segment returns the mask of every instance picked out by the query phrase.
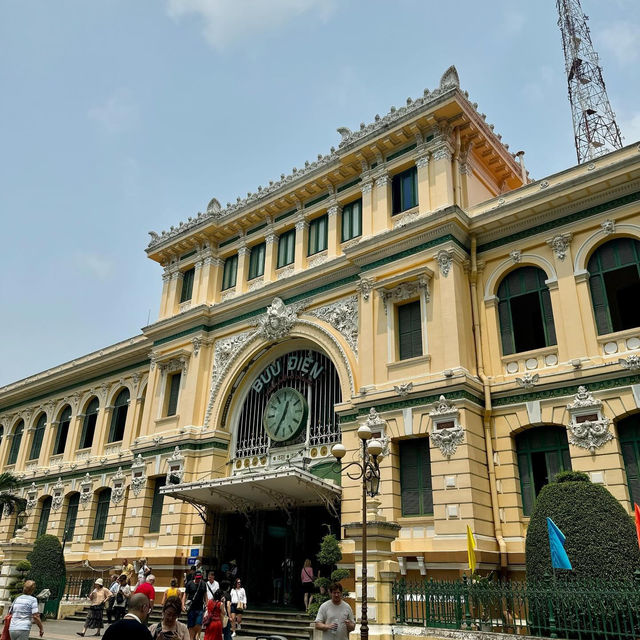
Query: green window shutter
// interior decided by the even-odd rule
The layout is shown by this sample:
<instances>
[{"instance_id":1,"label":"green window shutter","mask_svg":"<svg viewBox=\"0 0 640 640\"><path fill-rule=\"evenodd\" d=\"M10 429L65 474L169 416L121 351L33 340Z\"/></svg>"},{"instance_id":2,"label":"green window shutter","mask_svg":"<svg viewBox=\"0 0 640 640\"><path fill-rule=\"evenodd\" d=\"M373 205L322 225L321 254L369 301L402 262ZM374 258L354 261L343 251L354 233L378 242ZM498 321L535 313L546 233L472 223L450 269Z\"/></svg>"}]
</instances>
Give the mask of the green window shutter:
<instances>
[{"instance_id":1,"label":"green window shutter","mask_svg":"<svg viewBox=\"0 0 640 640\"><path fill-rule=\"evenodd\" d=\"M105 535L111 497L111 489L104 489L98 496L93 532L93 540L104 540Z\"/></svg>"},{"instance_id":2,"label":"green window shutter","mask_svg":"<svg viewBox=\"0 0 640 640\"><path fill-rule=\"evenodd\" d=\"M557 343L552 307L549 290L547 286L543 285L545 287L540 290L540 295L542 310L542 315L544 324L546 341L546 346L556 345Z\"/></svg>"},{"instance_id":3,"label":"green window shutter","mask_svg":"<svg viewBox=\"0 0 640 640\"><path fill-rule=\"evenodd\" d=\"M167 407L167 416L172 416L176 414L178 401L181 378L181 373L175 373L171 375L169 385L169 395Z\"/></svg>"},{"instance_id":4,"label":"green window shutter","mask_svg":"<svg viewBox=\"0 0 640 640\"><path fill-rule=\"evenodd\" d=\"M12 465L16 463L18 456L19 452L24 429L24 423L21 421L14 430L14 434L11 442L11 446L7 464Z\"/></svg>"},{"instance_id":5,"label":"green window shutter","mask_svg":"<svg viewBox=\"0 0 640 640\"><path fill-rule=\"evenodd\" d=\"M65 525L63 534L66 541L72 541L75 529L79 504L80 493L75 493L68 499L68 504L67 513L65 521Z\"/></svg>"},{"instance_id":6,"label":"green window shutter","mask_svg":"<svg viewBox=\"0 0 640 640\"><path fill-rule=\"evenodd\" d=\"M191 268L183 272L182 286L181 290L180 303L185 302L192 299L193 288L195 273L195 268Z\"/></svg>"},{"instance_id":7,"label":"green window shutter","mask_svg":"<svg viewBox=\"0 0 640 640\"><path fill-rule=\"evenodd\" d=\"M250 259L248 280L250 280L258 277L264 275L264 265L265 261L266 245L264 242L251 248L250 253Z\"/></svg>"},{"instance_id":8,"label":"green window shutter","mask_svg":"<svg viewBox=\"0 0 640 640\"><path fill-rule=\"evenodd\" d=\"M66 407L61 414L59 420L57 427L55 444L54 447L54 455L63 454L66 446L71 417L71 411L70 407Z\"/></svg>"},{"instance_id":9,"label":"green window shutter","mask_svg":"<svg viewBox=\"0 0 640 640\"><path fill-rule=\"evenodd\" d=\"M343 207L342 216L341 241L344 242L360 236L362 232L362 200L360 199L348 204Z\"/></svg>"},{"instance_id":10,"label":"green window shutter","mask_svg":"<svg viewBox=\"0 0 640 640\"><path fill-rule=\"evenodd\" d=\"M522 495L523 511L524 515L530 515L533 509L533 505L535 501L535 492L530 467L530 456L526 453L520 453L518 456L518 465L520 477L521 491Z\"/></svg>"},{"instance_id":11,"label":"green window shutter","mask_svg":"<svg viewBox=\"0 0 640 640\"><path fill-rule=\"evenodd\" d=\"M500 328L503 355L511 355L515 350L510 305L508 300L500 300L498 304L498 312Z\"/></svg>"},{"instance_id":12,"label":"green window shutter","mask_svg":"<svg viewBox=\"0 0 640 640\"><path fill-rule=\"evenodd\" d=\"M99 408L99 403L97 398L93 398L86 408L83 423L82 431L79 446L80 449L88 448L92 445L97 419L97 415Z\"/></svg>"},{"instance_id":13,"label":"green window shutter","mask_svg":"<svg viewBox=\"0 0 640 640\"><path fill-rule=\"evenodd\" d=\"M601 335L612 332L612 326L603 278L602 274L595 274L590 276L589 283L593 308L598 334Z\"/></svg>"},{"instance_id":14,"label":"green window shutter","mask_svg":"<svg viewBox=\"0 0 640 640\"><path fill-rule=\"evenodd\" d=\"M422 355L422 328L420 306L420 300L407 304L397 306L398 330L399 360L401 360Z\"/></svg>"},{"instance_id":15,"label":"green window shutter","mask_svg":"<svg viewBox=\"0 0 640 640\"><path fill-rule=\"evenodd\" d=\"M295 229L291 229L280 236L278 243L278 256L277 269L293 263L295 259Z\"/></svg>"},{"instance_id":16,"label":"green window shutter","mask_svg":"<svg viewBox=\"0 0 640 640\"><path fill-rule=\"evenodd\" d=\"M33 434L33 438L29 456L29 460L33 460L39 458L42 446L46 424L46 415L42 414L37 423Z\"/></svg>"},{"instance_id":17,"label":"green window shutter","mask_svg":"<svg viewBox=\"0 0 640 640\"><path fill-rule=\"evenodd\" d=\"M163 507L164 499L164 495L160 494L160 490L166 483L166 477L163 476L156 479L154 489L149 527L149 533L156 533L160 531L160 527Z\"/></svg>"},{"instance_id":18,"label":"green window shutter","mask_svg":"<svg viewBox=\"0 0 640 640\"><path fill-rule=\"evenodd\" d=\"M224 263L223 278L222 291L236 286L237 271L238 263L238 258L237 254L227 258Z\"/></svg>"},{"instance_id":19,"label":"green window shutter","mask_svg":"<svg viewBox=\"0 0 640 640\"><path fill-rule=\"evenodd\" d=\"M108 442L118 442L123 439L128 409L130 394L128 389L123 389L118 395L115 402L111 418L111 422Z\"/></svg>"},{"instance_id":20,"label":"green window shutter","mask_svg":"<svg viewBox=\"0 0 640 640\"><path fill-rule=\"evenodd\" d=\"M621 442L621 449L626 471L627 479L631 502L640 504L640 471L638 461L638 441Z\"/></svg>"},{"instance_id":21,"label":"green window shutter","mask_svg":"<svg viewBox=\"0 0 640 640\"><path fill-rule=\"evenodd\" d=\"M428 437L399 442L400 483L401 487L401 507L403 516L428 515L433 514L433 501L429 442Z\"/></svg>"},{"instance_id":22,"label":"green window shutter","mask_svg":"<svg viewBox=\"0 0 640 640\"><path fill-rule=\"evenodd\" d=\"M53 497L49 496L42 501L41 514L36 537L39 537L47 532L47 529L51 511L52 502L52 498Z\"/></svg>"}]
</instances>

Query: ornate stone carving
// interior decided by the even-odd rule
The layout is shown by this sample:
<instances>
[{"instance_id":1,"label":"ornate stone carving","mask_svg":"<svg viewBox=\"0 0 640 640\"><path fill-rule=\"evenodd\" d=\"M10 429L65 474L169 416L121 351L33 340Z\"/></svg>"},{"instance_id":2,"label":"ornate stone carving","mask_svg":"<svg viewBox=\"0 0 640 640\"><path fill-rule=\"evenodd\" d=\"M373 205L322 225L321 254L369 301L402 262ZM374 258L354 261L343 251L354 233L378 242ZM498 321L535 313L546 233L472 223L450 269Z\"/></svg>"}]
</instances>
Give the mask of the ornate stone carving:
<instances>
[{"instance_id":1,"label":"ornate stone carving","mask_svg":"<svg viewBox=\"0 0 640 640\"><path fill-rule=\"evenodd\" d=\"M376 431L382 429L386 426L386 422L378 413L375 407L371 407L366 419L364 425L368 426L372 431Z\"/></svg>"},{"instance_id":2,"label":"ornate stone carving","mask_svg":"<svg viewBox=\"0 0 640 640\"><path fill-rule=\"evenodd\" d=\"M616 224L614 220L608 219L601 223L601 227L604 233L607 235L613 234L615 231Z\"/></svg>"},{"instance_id":3,"label":"ornate stone carving","mask_svg":"<svg viewBox=\"0 0 640 640\"><path fill-rule=\"evenodd\" d=\"M564 233L555 236L551 239L547 240L547 244L551 247L555 255L560 261L564 261L572 238L574 234L568 233Z\"/></svg>"},{"instance_id":4,"label":"ornate stone carving","mask_svg":"<svg viewBox=\"0 0 640 640\"><path fill-rule=\"evenodd\" d=\"M193 353L196 358L199 354L200 349L202 345L202 338L200 337L194 337L192 340L193 349Z\"/></svg>"},{"instance_id":5,"label":"ornate stone carving","mask_svg":"<svg viewBox=\"0 0 640 640\"><path fill-rule=\"evenodd\" d=\"M381 174L375 177L375 188L383 188L390 184L391 180L391 176L386 173Z\"/></svg>"},{"instance_id":6,"label":"ornate stone carving","mask_svg":"<svg viewBox=\"0 0 640 640\"><path fill-rule=\"evenodd\" d=\"M593 454L595 450L613 438L613 434L609 430L609 418L601 418L603 419L593 421L587 420L580 422L576 422L574 418L568 425L569 431L569 442L574 445L589 450Z\"/></svg>"},{"instance_id":7,"label":"ornate stone carving","mask_svg":"<svg viewBox=\"0 0 640 640\"><path fill-rule=\"evenodd\" d=\"M441 143L432 150L432 157L434 161L443 160L451 160L452 156L452 151L448 143Z\"/></svg>"},{"instance_id":8,"label":"ornate stone carving","mask_svg":"<svg viewBox=\"0 0 640 640\"><path fill-rule=\"evenodd\" d=\"M32 482L26 492L26 509L27 513L31 512L35 508L37 501L37 497L38 491L34 481Z\"/></svg>"},{"instance_id":9,"label":"ornate stone carving","mask_svg":"<svg viewBox=\"0 0 640 640\"><path fill-rule=\"evenodd\" d=\"M342 335L355 354L357 355L358 351L358 301L357 296L352 296L310 311L307 313L328 323Z\"/></svg>"},{"instance_id":10,"label":"ornate stone carving","mask_svg":"<svg viewBox=\"0 0 640 640\"><path fill-rule=\"evenodd\" d=\"M567 409L572 412L583 409L600 409L602 402L594 398L594 396L589 392L585 386L579 386L573 402L567 405Z\"/></svg>"},{"instance_id":11,"label":"ornate stone carving","mask_svg":"<svg viewBox=\"0 0 640 640\"><path fill-rule=\"evenodd\" d=\"M443 277L447 277L451 267L452 261L452 255L451 251L443 250L439 251L436 255L436 259L441 273Z\"/></svg>"},{"instance_id":12,"label":"ornate stone carving","mask_svg":"<svg viewBox=\"0 0 640 640\"><path fill-rule=\"evenodd\" d=\"M59 510L62 506L64 497L64 485L62 481L61 477L59 477L53 488L52 502L51 507L54 512Z\"/></svg>"},{"instance_id":13,"label":"ornate stone carving","mask_svg":"<svg viewBox=\"0 0 640 640\"><path fill-rule=\"evenodd\" d=\"M268 308L266 313L259 318L256 323L259 335L264 338L270 340L274 340L281 339L287 336L290 332L298 318L298 312L302 309L302 305L291 305L287 306L280 298L276 297Z\"/></svg>"},{"instance_id":14,"label":"ornate stone carving","mask_svg":"<svg viewBox=\"0 0 640 640\"><path fill-rule=\"evenodd\" d=\"M373 186L373 180L369 178L370 179L364 180L361 184L361 191L363 195L370 193L371 193Z\"/></svg>"},{"instance_id":15,"label":"ornate stone carving","mask_svg":"<svg viewBox=\"0 0 640 640\"><path fill-rule=\"evenodd\" d=\"M130 483L134 496L139 496L146 484L147 477L146 476L146 464L140 454L138 454L131 466L132 476L131 483Z\"/></svg>"},{"instance_id":16,"label":"ornate stone carving","mask_svg":"<svg viewBox=\"0 0 640 640\"><path fill-rule=\"evenodd\" d=\"M528 372L523 375L522 379L521 377L516 377L516 381L522 388L527 389L532 389L538 383L539 379L539 374L532 374Z\"/></svg>"},{"instance_id":17,"label":"ornate stone carving","mask_svg":"<svg viewBox=\"0 0 640 640\"><path fill-rule=\"evenodd\" d=\"M125 477L121 467L118 467L116 474L112 478L113 487L111 497L112 502L115 504L119 504L124 498L125 494Z\"/></svg>"},{"instance_id":18,"label":"ornate stone carving","mask_svg":"<svg viewBox=\"0 0 640 640\"><path fill-rule=\"evenodd\" d=\"M394 390L397 395L404 397L408 395L413 389L413 382L409 382L394 386Z\"/></svg>"},{"instance_id":19,"label":"ornate stone carving","mask_svg":"<svg viewBox=\"0 0 640 640\"><path fill-rule=\"evenodd\" d=\"M427 167L429 163L429 156L428 154L424 154L416 158L416 166L419 170L420 169Z\"/></svg>"},{"instance_id":20,"label":"ornate stone carving","mask_svg":"<svg viewBox=\"0 0 640 640\"><path fill-rule=\"evenodd\" d=\"M640 369L640 356L636 355L637 354L633 354L625 358L620 358L617 363L622 367L629 370L635 371Z\"/></svg>"},{"instance_id":21,"label":"ornate stone carving","mask_svg":"<svg viewBox=\"0 0 640 640\"><path fill-rule=\"evenodd\" d=\"M380 289L379 294L382 299L386 313L388 313L388 307L389 303L393 303L400 302L424 293L428 302L430 298L428 276L422 275L417 280L404 282L390 289Z\"/></svg>"},{"instance_id":22,"label":"ornate stone carving","mask_svg":"<svg viewBox=\"0 0 640 640\"><path fill-rule=\"evenodd\" d=\"M367 301L369 300L370 294L373 289L374 282L372 279L361 277L359 281L356 286L356 288L364 300Z\"/></svg>"},{"instance_id":23,"label":"ornate stone carving","mask_svg":"<svg viewBox=\"0 0 640 640\"><path fill-rule=\"evenodd\" d=\"M188 370L188 366L189 358L185 355L165 361L157 363L159 370L163 373L179 370L182 374L186 376Z\"/></svg>"},{"instance_id":24,"label":"ornate stone carving","mask_svg":"<svg viewBox=\"0 0 640 640\"><path fill-rule=\"evenodd\" d=\"M439 448L441 452L445 457L450 458L455 452L464 439L464 431L462 427L458 422L459 410L455 405L446 399L444 395L441 395L434 408L429 414L433 422L433 427L430 435L432 443Z\"/></svg>"},{"instance_id":25,"label":"ornate stone carving","mask_svg":"<svg viewBox=\"0 0 640 640\"><path fill-rule=\"evenodd\" d=\"M440 80L439 87L441 91L445 91L454 88L459 88L460 84L459 77L456 68L452 65L444 72Z\"/></svg>"},{"instance_id":26,"label":"ornate stone carving","mask_svg":"<svg viewBox=\"0 0 640 640\"><path fill-rule=\"evenodd\" d=\"M514 250L509 253L510 258L513 262L517 264L521 262L522 257L521 252L520 250Z\"/></svg>"},{"instance_id":27,"label":"ornate stone carving","mask_svg":"<svg viewBox=\"0 0 640 640\"><path fill-rule=\"evenodd\" d=\"M254 291L258 289L263 288L265 285L264 277L260 275L260 277L254 279L249 283L248 287L248 291Z\"/></svg>"},{"instance_id":28,"label":"ornate stone carving","mask_svg":"<svg viewBox=\"0 0 640 640\"><path fill-rule=\"evenodd\" d=\"M92 497L92 487L93 483L89 473L87 472L84 477L80 484L80 500L81 504L85 507L89 505L91 501Z\"/></svg>"},{"instance_id":29,"label":"ornate stone carving","mask_svg":"<svg viewBox=\"0 0 640 640\"><path fill-rule=\"evenodd\" d=\"M179 484L182 482L184 475L184 457L178 445L176 446L172 455L167 459L168 467L167 476L166 480L167 484Z\"/></svg>"},{"instance_id":30,"label":"ornate stone carving","mask_svg":"<svg viewBox=\"0 0 640 640\"><path fill-rule=\"evenodd\" d=\"M313 257L308 260L307 268L311 268L323 264L328 261L328 255L325 253L318 256Z\"/></svg>"}]
</instances>

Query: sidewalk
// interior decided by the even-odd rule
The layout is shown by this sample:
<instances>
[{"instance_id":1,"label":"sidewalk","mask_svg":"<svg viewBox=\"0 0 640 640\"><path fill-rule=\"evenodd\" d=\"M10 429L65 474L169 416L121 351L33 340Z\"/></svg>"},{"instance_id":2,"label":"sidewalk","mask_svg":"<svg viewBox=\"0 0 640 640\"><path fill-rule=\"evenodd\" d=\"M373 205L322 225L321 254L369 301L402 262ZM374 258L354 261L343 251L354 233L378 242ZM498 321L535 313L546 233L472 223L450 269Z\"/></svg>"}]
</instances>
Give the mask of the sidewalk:
<instances>
[{"instance_id":1,"label":"sidewalk","mask_svg":"<svg viewBox=\"0 0 640 640\"><path fill-rule=\"evenodd\" d=\"M45 632L44 635L44 640L79 640L79 636L75 634L82 629L83 624L79 621L57 620L47 620L43 622ZM30 638L39 638L39 631L37 626L33 625L31 631ZM242 636L238 635L232 640L248 640L249 636ZM85 638L93 638L95 630L89 630ZM102 630L102 635L106 630L106 625ZM201 640L202 640L205 634L201 633Z\"/></svg>"}]
</instances>

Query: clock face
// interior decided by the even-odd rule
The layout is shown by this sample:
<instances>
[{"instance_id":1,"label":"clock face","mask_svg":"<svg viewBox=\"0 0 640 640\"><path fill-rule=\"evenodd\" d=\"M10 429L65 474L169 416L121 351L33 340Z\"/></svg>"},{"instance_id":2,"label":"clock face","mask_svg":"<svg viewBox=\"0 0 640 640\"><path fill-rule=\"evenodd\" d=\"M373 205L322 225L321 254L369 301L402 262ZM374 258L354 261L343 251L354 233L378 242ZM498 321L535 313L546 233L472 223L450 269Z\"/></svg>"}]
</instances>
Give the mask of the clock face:
<instances>
[{"instance_id":1,"label":"clock face","mask_svg":"<svg viewBox=\"0 0 640 640\"><path fill-rule=\"evenodd\" d=\"M272 394L267 403L263 418L264 428L271 439L280 442L285 441L295 437L306 423L308 412L308 407L304 395L292 388L286 387L278 390Z\"/></svg>"}]
</instances>

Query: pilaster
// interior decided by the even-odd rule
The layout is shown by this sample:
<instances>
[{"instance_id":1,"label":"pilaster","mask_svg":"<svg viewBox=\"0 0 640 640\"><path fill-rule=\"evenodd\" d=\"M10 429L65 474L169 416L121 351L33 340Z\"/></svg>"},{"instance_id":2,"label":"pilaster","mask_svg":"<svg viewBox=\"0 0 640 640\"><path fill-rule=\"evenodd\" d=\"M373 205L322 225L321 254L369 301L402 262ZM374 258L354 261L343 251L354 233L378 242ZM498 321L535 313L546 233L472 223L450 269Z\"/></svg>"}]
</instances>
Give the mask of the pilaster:
<instances>
[{"instance_id":1,"label":"pilaster","mask_svg":"<svg viewBox=\"0 0 640 640\"><path fill-rule=\"evenodd\" d=\"M327 211L328 221L328 247L327 256L330 258L338 256L341 238L341 230L340 219L341 207L337 202L333 202L329 207Z\"/></svg>"},{"instance_id":2,"label":"pilaster","mask_svg":"<svg viewBox=\"0 0 640 640\"><path fill-rule=\"evenodd\" d=\"M454 204L454 185L452 167L453 147L447 134L443 133L438 136L429 144L429 148L431 155L431 168L429 173L432 189L431 207L434 211Z\"/></svg>"},{"instance_id":3,"label":"pilaster","mask_svg":"<svg viewBox=\"0 0 640 640\"><path fill-rule=\"evenodd\" d=\"M50 421L48 420L45 426L45 431L41 449L38 461L38 466L41 467L49 466L49 461L52 455L54 455L53 447L60 424L58 421Z\"/></svg>"},{"instance_id":4,"label":"pilaster","mask_svg":"<svg viewBox=\"0 0 640 640\"><path fill-rule=\"evenodd\" d=\"M264 282L271 282L275 281L276 277L275 273L277 264L278 237L271 228L265 237L265 255L264 278Z\"/></svg>"},{"instance_id":5,"label":"pilaster","mask_svg":"<svg viewBox=\"0 0 640 640\"><path fill-rule=\"evenodd\" d=\"M373 222L372 233L377 234L392 227L391 216L391 176L385 172L376 176L374 185L375 187L373 201Z\"/></svg>"},{"instance_id":6,"label":"pilaster","mask_svg":"<svg viewBox=\"0 0 640 640\"><path fill-rule=\"evenodd\" d=\"M250 251L245 244L238 249L238 265L236 279L236 285L235 289L237 295L243 293L247 290L247 281L249 269L249 259Z\"/></svg>"},{"instance_id":7,"label":"pilaster","mask_svg":"<svg viewBox=\"0 0 640 640\"><path fill-rule=\"evenodd\" d=\"M170 314L168 310L169 308L169 295L171 272L171 265L166 264L168 265L164 265L164 270L162 276L162 280L163 282L160 309L159 314L160 319L167 318Z\"/></svg>"},{"instance_id":8,"label":"pilaster","mask_svg":"<svg viewBox=\"0 0 640 640\"><path fill-rule=\"evenodd\" d=\"M421 212L431 211L430 194L429 157L429 153L423 149L416 155L417 181L419 207Z\"/></svg>"},{"instance_id":9,"label":"pilaster","mask_svg":"<svg viewBox=\"0 0 640 640\"><path fill-rule=\"evenodd\" d=\"M309 224L304 218L300 218L296 221L295 228L296 232L295 245L295 257L294 266L296 272L304 270L307 265L308 232Z\"/></svg>"},{"instance_id":10,"label":"pilaster","mask_svg":"<svg viewBox=\"0 0 640 640\"><path fill-rule=\"evenodd\" d=\"M363 173L361 185L362 203L362 235L365 237L373 235L374 223L374 209L373 186L373 178L367 173Z\"/></svg>"}]
</instances>

